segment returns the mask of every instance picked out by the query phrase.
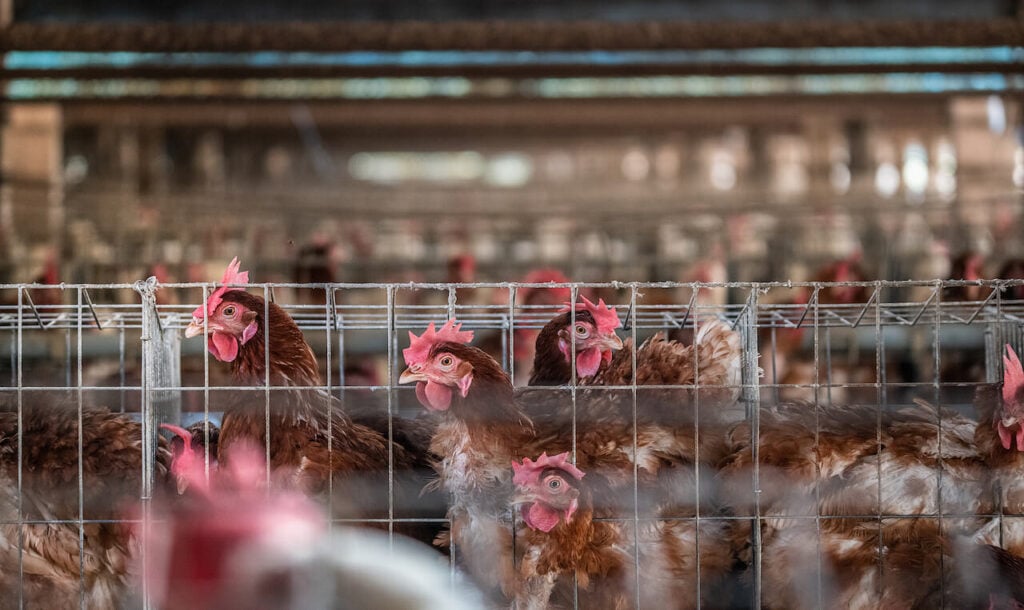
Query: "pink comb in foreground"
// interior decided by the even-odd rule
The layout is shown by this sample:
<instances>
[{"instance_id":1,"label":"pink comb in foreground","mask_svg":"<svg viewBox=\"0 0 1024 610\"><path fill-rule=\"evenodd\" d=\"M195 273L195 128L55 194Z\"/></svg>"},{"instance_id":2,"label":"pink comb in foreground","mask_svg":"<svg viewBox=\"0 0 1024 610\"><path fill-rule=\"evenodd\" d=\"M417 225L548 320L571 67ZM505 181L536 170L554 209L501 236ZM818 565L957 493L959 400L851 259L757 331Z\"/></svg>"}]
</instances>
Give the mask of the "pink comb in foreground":
<instances>
[{"instance_id":1,"label":"pink comb in foreground","mask_svg":"<svg viewBox=\"0 0 1024 610\"><path fill-rule=\"evenodd\" d=\"M574 304L576 311L585 310L589 312L595 320L598 332L605 334L612 332L621 325L615 308L607 306L603 299L599 299L598 303L596 304L581 296L582 302ZM559 313L570 311L571 304L565 302L565 306L559 310Z\"/></svg>"},{"instance_id":2,"label":"pink comb in foreground","mask_svg":"<svg viewBox=\"0 0 1024 610\"><path fill-rule=\"evenodd\" d=\"M194 318L199 319L203 318L208 313L212 313L221 302L223 294L229 290L227 285L232 284L245 284L249 283L248 271L239 272L240 262L237 257L234 257L225 272L220 282L222 285L211 293L207 300L207 307L205 312L201 305L194 310L192 314Z\"/></svg>"},{"instance_id":3,"label":"pink comb in foreground","mask_svg":"<svg viewBox=\"0 0 1024 610\"><path fill-rule=\"evenodd\" d=\"M467 344L473 340L473 331L460 331L462 324L450 318L438 331L431 322L420 337L409 331L410 346L403 350L403 356L407 365L410 366L423 363L426 359L433 345L443 342L449 342L463 344Z\"/></svg>"},{"instance_id":4,"label":"pink comb in foreground","mask_svg":"<svg viewBox=\"0 0 1024 610\"><path fill-rule=\"evenodd\" d=\"M196 453L192 446L192 433L186 429L172 424L161 423L160 428L168 431L180 438L183 442L182 452L174 457L170 468L171 472L178 480L178 494L183 493L190 485L202 490L208 489L203 460Z\"/></svg>"},{"instance_id":5,"label":"pink comb in foreground","mask_svg":"<svg viewBox=\"0 0 1024 610\"><path fill-rule=\"evenodd\" d=\"M1004 402L1009 403L1014 401L1021 387L1024 387L1024 369L1018 356L1009 344L1006 345L1007 353L1003 358L1004 366L1003 398Z\"/></svg>"},{"instance_id":6,"label":"pink comb in foreground","mask_svg":"<svg viewBox=\"0 0 1024 610\"><path fill-rule=\"evenodd\" d=\"M514 473L513 484L520 486L534 485L538 482L541 474L546 469L558 469L564 471L578 480L582 479L585 473L569 462L569 451L552 457L545 452L535 461L525 457L521 465L513 460L512 465Z\"/></svg>"}]
</instances>

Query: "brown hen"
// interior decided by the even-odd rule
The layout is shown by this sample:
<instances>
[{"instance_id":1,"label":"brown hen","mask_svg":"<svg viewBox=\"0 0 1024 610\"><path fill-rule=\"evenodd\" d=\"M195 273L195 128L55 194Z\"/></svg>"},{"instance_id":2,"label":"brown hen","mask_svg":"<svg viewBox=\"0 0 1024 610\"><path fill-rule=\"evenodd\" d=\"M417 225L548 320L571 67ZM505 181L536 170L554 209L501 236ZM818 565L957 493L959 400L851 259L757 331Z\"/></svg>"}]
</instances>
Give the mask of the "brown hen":
<instances>
[{"instance_id":1,"label":"brown hen","mask_svg":"<svg viewBox=\"0 0 1024 610\"><path fill-rule=\"evenodd\" d=\"M208 298L206 311L198 307L185 336L206 334L210 352L221 361L229 362L235 380L242 386L262 386L269 382L269 422L265 397L259 392L241 392L225 409L218 437L218 461L224 466L235 443L258 443L268 448L272 478L280 484L323 497L334 484L335 509L344 516L385 517L395 502L414 502L429 466L426 451L431 429L429 423L405 421L376 412L360 413L358 422L339 400L324 390L316 357L295 322L280 306L242 290L221 287ZM248 273L239 273L236 258L225 275L223 283L248 283ZM393 495L389 495L389 466L399 477ZM399 507L403 513L414 510L412 506ZM392 440L387 439L390 422Z\"/></svg>"},{"instance_id":2,"label":"brown hen","mask_svg":"<svg viewBox=\"0 0 1024 610\"><path fill-rule=\"evenodd\" d=\"M124 602L130 589L132 558L137 549L136 526L122 522L133 516L140 494L143 469L142 426L128 415L113 413L104 408L83 407L80 428L78 410L68 405L47 406L25 405L22 411L21 446L21 509L19 526L18 476L19 460L18 413L0 412L0 540L0 608L36 607L61 608L78 607L81 600L86 608L115 608ZM154 463L157 491L164 489L171 458L164 440L159 441ZM81 468L81 498L79 494L79 472Z\"/></svg>"}]
</instances>

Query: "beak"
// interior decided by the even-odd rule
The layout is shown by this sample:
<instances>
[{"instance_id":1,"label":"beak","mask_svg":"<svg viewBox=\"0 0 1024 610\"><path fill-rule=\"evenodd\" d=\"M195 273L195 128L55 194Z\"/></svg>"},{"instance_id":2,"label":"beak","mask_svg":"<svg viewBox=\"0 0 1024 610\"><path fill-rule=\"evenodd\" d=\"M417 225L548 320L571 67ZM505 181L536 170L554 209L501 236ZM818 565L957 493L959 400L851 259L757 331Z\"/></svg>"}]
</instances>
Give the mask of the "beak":
<instances>
[{"instance_id":1,"label":"beak","mask_svg":"<svg viewBox=\"0 0 1024 610\"><path fill-rule=\"evenodd\" d=\"M189 338L203 334L204 330L203 321L193 318L190 324L186 328L184 334L185 338Z\"/></svg>"},{"instance_id":2,"label":"beak","mask_svg":"<svg viewBox=\"0 0 1024 610\"><path fill-rule=\"evenodd\" d=\"M598 344L604 350L611 350L616 351L623 348L623 342L615 333L608 335L601 338Z\"/></svg>"},{"instance_id":3,"label":"beak","mask_svg":"<svg viewBox=\"0 0 1024 610\"><path fill-rule=\"evenodd\" d=\"M414 382L427 381L426 377L422 372L413 370L411 366L401 373L399 381L400 384L404 384Z\"/></svg>"},{"instance_id":4,"label":"beak","mask_svg":"<svg viewBox=\"0 0 1024 610\"><path fill-rule=\"evenodd\" d=\"M521 490L516 490L516 491L512 499L512 504L515 505L527 504L535 502L536 498L535 494L529 491Z\"/></svg>"}]
</instances>

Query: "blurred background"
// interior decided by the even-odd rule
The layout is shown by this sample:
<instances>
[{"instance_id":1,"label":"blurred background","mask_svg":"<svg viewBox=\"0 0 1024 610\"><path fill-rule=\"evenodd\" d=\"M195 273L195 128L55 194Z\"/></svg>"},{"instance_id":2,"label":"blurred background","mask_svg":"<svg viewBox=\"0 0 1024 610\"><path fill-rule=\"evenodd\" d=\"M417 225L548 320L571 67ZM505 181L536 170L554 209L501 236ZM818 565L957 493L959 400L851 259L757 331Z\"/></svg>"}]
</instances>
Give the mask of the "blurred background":
<instances>
[{"instance_id":1,"label":"blurred background","mask_svg":"<svg viewBox=\"0 0 1024 610\"><path fill-rule=\"evenodd\" d=\"M129 0L5 0L3 7L3 186L0 198L0 282L128 282L153 275L164 281L209 281L237 254L261 281L513 281L539 269L556 270L575 281L723 281L947 278L971 255L980 278L1020 274L1006 266L1022 253L1020 217L1024 179L1022 3L1015 0L872 2L829 0L810 2L738 1L508 2L489 0L307 2L291 0L154 3ZM849 261L859 278L827 270L838 261Z\"/></svg>"}]
</instances>

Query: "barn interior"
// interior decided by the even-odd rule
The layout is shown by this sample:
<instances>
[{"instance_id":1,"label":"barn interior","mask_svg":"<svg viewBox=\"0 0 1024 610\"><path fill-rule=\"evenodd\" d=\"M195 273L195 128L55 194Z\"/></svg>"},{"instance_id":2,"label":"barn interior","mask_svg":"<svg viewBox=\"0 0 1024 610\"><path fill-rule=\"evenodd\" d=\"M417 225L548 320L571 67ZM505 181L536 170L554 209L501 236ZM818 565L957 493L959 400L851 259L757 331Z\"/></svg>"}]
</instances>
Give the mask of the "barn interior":
<instances>
[{"instance_id":1,"label":"barn interior","mask_svg":"<svg viewBox=\"0 0 1024 610\"><path fill-rule=\"evenodd\" d=\"M518 387L530 384L538 333L566 301L603 299L620 318L620 336L638 345L659 332L687 347L715 320L737 335L735 421L759 428L763 411L800 401L817 413L812 438L818 444L828 410L846 405L877 411L875 457L883 453L883 414L931 403L938 420L982 422L976 392L1009 379L1006 348L1024 350L1024 2L1017 0L872 2L666 1L353 0L334 4L294 0L153 3L134 0L0 0L0 411L19 414L33 401L65 400L83 430L82 406L102 406L131 417L154 453L158 423L223 425L223 395L239 389L213 344L187 333L223 284L240 284L293 318L318 361L321 389L347 403L376 410L389 422L417 418L426 402L401 382L412 334L457 317ZM803 596L778 593L779 575L764 566L781 548L753 533L733 595L696 595L693 607L865 607L903 597L875 582L877 597L858 597L821 572L834 514L812 511L818 577ZM944 509L942 490L914 516L937 518L946 540L944 512L999 513L998 535L985 541L1015 551L1010 505ZM936 594L920 607L969 607L944 575ZM80 605L88 608L85 515L79 511ZM888 570L884 556L882 466L877 474L878 573ZM270 432L274 384L269 374L253 384ZM15 585L0 579L0 588L26 602L24 560L19 550ZM145 462L141 498L147 507L155 484L154 463ZM384 521L390 534L418 518L395 514L393 502ZM572 364L573 452L576 444L577 364ZM220 279L235 256L249 276ZM641 597L636 586L628 607L667 607ZM567 607L589 607L579 582ZM633 361L634 428L641 365ZM19 440L13 476L21 482L23 440ZM150 603L156 594L148 582L135 601ZM676 517L703 522L702 509ZM700 371L687 384L700 397Z\"/></svg>"}]
</instances>

